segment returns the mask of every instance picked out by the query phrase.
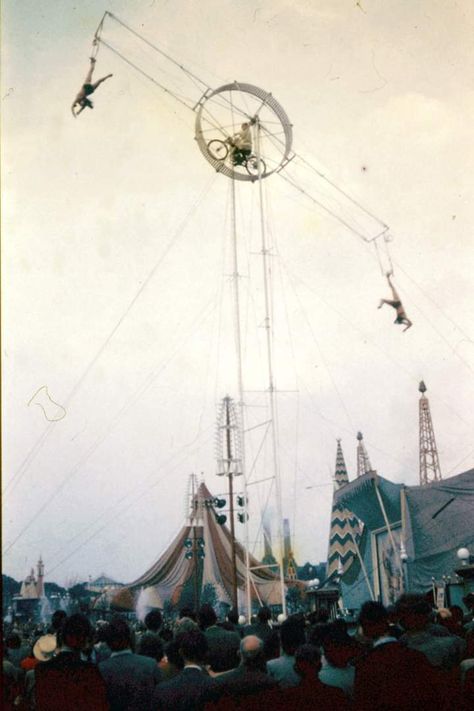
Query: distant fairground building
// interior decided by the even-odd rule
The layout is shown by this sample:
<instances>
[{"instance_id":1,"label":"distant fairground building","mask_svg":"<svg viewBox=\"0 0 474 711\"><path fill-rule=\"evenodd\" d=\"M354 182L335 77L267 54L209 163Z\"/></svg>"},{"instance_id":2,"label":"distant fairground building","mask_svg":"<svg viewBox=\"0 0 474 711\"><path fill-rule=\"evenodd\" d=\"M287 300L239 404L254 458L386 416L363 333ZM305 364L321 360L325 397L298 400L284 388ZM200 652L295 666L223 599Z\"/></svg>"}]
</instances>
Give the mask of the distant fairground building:
<instances>
[{"instance_id":1,"label":"distant fairground building","mask_svg":"<svg viewBox=\"0 0 474 711\"><path fill-rule=\"evenodd\" d=\"M34 568L31 568L30 573L22 582L19 594L13 596L12 603L13 614L16 618L25 619L34 619L40 616L41 601L45 599L44 580L44 564L40 555L37 565L36 576Z\"/></svg>"}]
</instances>

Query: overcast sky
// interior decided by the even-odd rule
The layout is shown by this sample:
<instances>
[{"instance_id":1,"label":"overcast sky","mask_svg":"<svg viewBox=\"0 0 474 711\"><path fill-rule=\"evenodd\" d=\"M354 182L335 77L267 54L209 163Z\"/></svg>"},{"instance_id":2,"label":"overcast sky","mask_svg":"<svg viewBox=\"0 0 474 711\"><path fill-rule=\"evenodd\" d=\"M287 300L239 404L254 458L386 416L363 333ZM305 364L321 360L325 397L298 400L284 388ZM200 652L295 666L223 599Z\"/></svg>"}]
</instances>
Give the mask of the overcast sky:
<instances>
[{"instance_id":1,"label":"overcast sky","mask_svg":"<svg viewBox=\"0 0 474 711\"><path fill-rule=\"evenodd\" d=\"M351 479L356 473L356 432L362 430L373 467L390 480L418 484L418 382L427 383L443 475L450 476L473 466L473 178L473 7L469 0L370 0L154 1L26 1L3 1L3 459L5 572L22 579L42 553L47 578L61 583L105 573L121 581L132 581L153 563L183 523L188 474L203 472L209 488L221 493L225 483L216 477L215 424L218 404L226 394L238 399L231 302L230 181L207 164L194 141L194 114L172 94L197 102L203 93L198 84L107 17L102 36L133 63L146 68L156 85L102 45L97 56L96 77L114 73L93 97L95 106L74 120L69 109L87 71L93 36L106 8L213 88L238 79L270 91L293 123L295 160L285 170L295 183L358 229L362 217L311 168L321 172L390 227L394 279L413 327L403 334L389 306L376 310L380 298L390 296L375 249L275 174L263 181L264 223L271 253L275 375L278 409L283 514L290 519L297 562L325 560L337 438L341 438ZM246 424L255 429L246 449L247 465L263 475L271 471L271 447L262 438L268 418L264 318L258 185L239 183L236 187ZM268 494L256 486L251 499L251 538L257 554L262 553L257 523ZM63 418L52 424L32 398L43 385L60 408L46 411ZM387 264L384 241L377 242Z\"/></svg>"}]
</instances>

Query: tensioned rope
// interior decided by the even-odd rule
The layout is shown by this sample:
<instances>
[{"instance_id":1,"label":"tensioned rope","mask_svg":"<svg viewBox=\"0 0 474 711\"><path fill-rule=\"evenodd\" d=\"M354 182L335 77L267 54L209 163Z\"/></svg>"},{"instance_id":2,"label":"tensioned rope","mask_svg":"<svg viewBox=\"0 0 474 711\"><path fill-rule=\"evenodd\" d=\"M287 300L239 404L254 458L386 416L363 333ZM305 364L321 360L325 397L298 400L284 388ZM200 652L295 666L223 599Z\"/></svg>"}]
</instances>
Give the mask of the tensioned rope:
<instances>
[{"instance_id":1,"label":"tensioned rope","mask_svg":"<svg viewBox=\"0 0 474 711\"><path fill-rule=\"evenodd\" d=\"M211 188L216 179L214 173L188 211L143 282L109 333L97 352L88 364L64 402L64 408L69 405L87 377L102 355L110 342L114 337L144 291L153 278L174 244L180 236L202 201ZM4 495L18 485L34 459L57 424L52 421L30 450L16 471L12 478L5 487L2 493Z\"/></svg>"},{"instance_id":2,"label":"tensioned rope","mask_svg":"<svg viewBox=\"0 0 474 711\"><path fill-rule=\"evenodd\" d=\"M100 527L92 532L90 535L50 569L46 572L50 574L62 565L98 535L119 517L139 502L145 495L149 494L150 490L162 483L163 479L182 465L182 461L178 460L171 469L168 469L169 463L165 463L161 468L164 470L163 474L150 485L146 483L154 476L154 472L144 483L145 488L136 495L134 499L130 502L130 491L126 494L107 511L103 513L96 519L96 523L100 521L104 515L114 513L108 520L104 521ZM91 526L96 524L90 524L72 539L67 543L69 544L85 532L90 530ZM119 506L126 500L129 502L124 506ZM208 429L214 429L214 423ZM182 457L185 451L179 453ZM171 460L177 455L173 455ZM208 438L211 439L212 435Z\"/></svg>"},{"instance_id":3,"label":"tensioned rope","mask_svg":"<svg viewBox=\"0 0 474 711\"><path fill-rule=\"evenodd\" d=\"M120 419L151 385L156 378L174 356L179 347L177 347L168 360L162 365L158 373L148 377L145 382L132 397L119 411L110 423L106 429L105 433L98 437L64 478L53 490L51 494L48 498L28 522L20 531L10 544L4 548L3 553L5 556L30 527L44 512L62 491L65 487L80 470L83 465L92 455L107 437ZM210 306L215 307L215 298L213 297L205 306L200 315L195 321L191 332L195 332L201 325L202 319L206 317L206 313Z\"/></svg>"}]
</instances>

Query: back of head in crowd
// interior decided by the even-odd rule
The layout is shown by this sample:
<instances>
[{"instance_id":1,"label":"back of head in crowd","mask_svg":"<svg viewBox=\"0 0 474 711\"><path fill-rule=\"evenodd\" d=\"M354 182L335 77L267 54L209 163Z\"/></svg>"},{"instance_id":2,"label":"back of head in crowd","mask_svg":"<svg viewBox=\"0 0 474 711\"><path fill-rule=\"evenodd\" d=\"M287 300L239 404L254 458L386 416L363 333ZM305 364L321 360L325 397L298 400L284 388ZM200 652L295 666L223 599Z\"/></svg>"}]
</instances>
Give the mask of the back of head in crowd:
<instances>
[{"instance_id":1,"label":"back of head in crowd","mask_svg":"<svg viewBox=\"0 0 474 711\"><path fill-rule=\"evenodd\" d=\"M212 606L208 604L201 605L198 615L198 619L200 627L204 630L216 624L217 618L216 614Z\"/></svg>"},{"instance_id":2,"label":"back of head in crowd","mask_svg":"<svg viewBox=\"0 0 474 711\"><path fill-rule=\"evenodd\" d=\"M5 642L7 648L12 649L19 649L21 646L21 639L20 637L17 633L13 632L6 637Z\"/></svg>"},{"instance_id":3,"label":"back of head in crowd","mask_svg":"<svg viewBox=\"0 0 474 711\"><path fill-rule=\"evenodd\" d=\"M104 631L105 640L110 649L114 652L132 648L132 634L127 622L118 616L114 616L110 621Z\"/></svg>"},{"instance_id":4,"label":"back of head in crowd","mask_svg":"<svg viewBox=\"0 0 474 711\"><path fill-rule=\"evenodd\" d=\"M179 614L179 618L188 618L196 622L197 622L197 616L195 610L189 607L184 607L180 609Z\"/></svg>"},{"instance_id":5,"label":"back of head in crowd","mask_svg":"<svg viewBox=\"0 0 474 711\"><path fill-rule=\"evenodd\" d=\"M159 662L163 657L163 644L160 638L156 635L143 635L139 641L137 651L139 655L149 657Z\"/></svg>"},{"instance_id":6,"label":"back of head in crowd","mask_svg":"<svg viewBox=\"0 0 474 711\"><path fill-rule=\"evenodd\" d=\"M293 615L287 618L282 624L280 628L280 638L283 651L288 655L293 656L297 648L305 643L305 636L304 621L298 616Z\"/></svg>"},{"instance_id":7,"label":"back of head in crowd","mask_svg":"<svg viewBox=\"0 0 474 711\"><path fill-rule=\"evenodd\" d=\"M295 662L294 667L296 672L303 678L314 678L321 668L321 654L319 648L314 645L308 644L300 645L295 652Z\"/></svg>"},{"instance_id":8,"label":"back of head in crowd","mask_svg":"<svg viewBox=\"0 0 474 711\"><path fill-rule=\"evenodd\" d=\"M242 665L249 669L265 672L266 670L266 658L264 652L264 642L258 637L254 635L250 635L243 638L240 643L240 656Z\"/></svg>"},{"instance_id":9,"label":"back of head in crowd","mask_svg":"<svg viewBox=\"0 0 474 711\"><path fill-rule=\"evenodd\" d=\"M206 637L202 631L197 629L182 633L179 637L179 652L184 662L192 663L200 665L200 664L204 663L208 649L208 645Z\"/></svg>"},{"instance_id":10,"label":"back of head in crowd","mask_svg":"<svg viewBox=\"0 0 474 711\"><path fill-rule=\"evenodd\" d=\"M375 601L367 601L361 607L359 615L359 623L363 630L365 636L371 639L375 639L387 633L389 624L388 617L388 612L382 603Z\"/></svg>"},{"instance_id":11,"label":"back of head in crowd","mask_svg":"<svg viewBox=\"0 0 474 711\"><path fill-rule=\"evenodd\" d=\"M234 608L231 608L227 614L227 620L234 625L238 625L239 615L238 610Z\"/></svg>"},{"instance_id":12,"label":"back of head in crowd","mask_svg":"<svg viewBox=\"0 0 474 711\"><path fill-rule=\"evenodd\" d=\"M78 613L66 618L61 629L62 644L72 649L79 651L83 650L91 640L93 633L93 628L87 617L82 614Z\"/></svg>"},{"instance_id":13,"label":"back of head in crowd","mask_svg":"<svg viewBox=\"0 0 474 711\"><path fill-rule=\"evenodd\" d=\"M355 655L354 643L347 631L345 625L341 625L336 621L325 626L327 630L322 644L325 656L331 665L338 667L345 667Z\"/></svg>"},{"instance_id":14,"label":"back of head in crowd","mask_svg":"<svg viewBox=\"0 0 474 711\"><path fill-rule=\"evenodd\" d=\"M162 613L158 610L152 610L148 612L144 619L144 622L147 629L152 632L157 632L160 630L162 623Z\"/></svg>"},{"instance_id":15,"label":"back of head in crowd","mask_svg":"<svg viewBox=\"0 0 474 711\"><path fill-rule=\"evenodd\" d=\"M56 632L61 629L66 619L67 615L65 611L61 609L54 611L51 620L51 625L52 631Z\"/></svg>"},{"instance_id":16,"label":"back of head in crowd","mask_svg":"<svg viewBox=\"0 0 474 711\"><path fill-rule=\"evenodd\" d=\"M262 623L268 623L271 619L272 615L270 609L266 606L262 606L259 610L257 614L258 621Z\"/></svg>"},{"instance_id":17,"label":"back of head in crowd","mask_svg":"<svg viewBox=\"0 0 474 711\"><path fill-rule=\"evenodd\" d=\"M421 630L425 628L431 620L432 614L432 607L424 595L412 593L407 593L400 596L396 604L396 607L400 622L405 630Z\"/></svg>"}]
</instances>

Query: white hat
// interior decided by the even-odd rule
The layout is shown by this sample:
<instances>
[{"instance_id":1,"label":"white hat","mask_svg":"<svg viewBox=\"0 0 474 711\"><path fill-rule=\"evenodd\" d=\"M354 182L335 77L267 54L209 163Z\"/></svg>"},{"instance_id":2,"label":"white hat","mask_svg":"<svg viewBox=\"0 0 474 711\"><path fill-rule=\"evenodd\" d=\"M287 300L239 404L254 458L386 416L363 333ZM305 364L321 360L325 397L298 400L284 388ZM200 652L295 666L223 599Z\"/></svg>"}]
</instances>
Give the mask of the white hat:
<instances>
[{"instance_id":1,"label":"white hat","mask_svg":"<svg viewBox=\"0 0 474 711\"><path fill-rule=\"evenodd\" d=\"M53 657L55 651L57 646L56 636L52 634L47 634L42 636L38 639L34 645L33 650L33 654L36 659L40 661L46 661Z\"/></svg>"}]
</instances>

